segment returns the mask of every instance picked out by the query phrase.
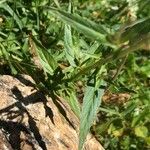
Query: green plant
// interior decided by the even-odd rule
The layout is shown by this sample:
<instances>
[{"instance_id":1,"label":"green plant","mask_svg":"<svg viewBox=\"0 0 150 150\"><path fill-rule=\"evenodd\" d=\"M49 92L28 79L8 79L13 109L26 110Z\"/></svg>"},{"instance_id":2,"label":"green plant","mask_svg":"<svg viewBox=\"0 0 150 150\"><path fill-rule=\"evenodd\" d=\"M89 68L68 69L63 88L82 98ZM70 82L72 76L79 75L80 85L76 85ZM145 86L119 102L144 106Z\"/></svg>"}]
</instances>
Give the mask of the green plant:
<instances>
[{"instance_id":1,"label":"green plant","mask_svg":"<svg viewBox=\"0 0 150 150\"><path fill-rule=\"evenodd\" d=\"M19 1L11 1L0 1L0 10L3 14L4 23L1 24L0 38L1 44L0 58L4 60L3 64L9 64L12 73L15 74L24 72L31 75L36 82L36 87L49 93L53 92L55 95L60 95L66 99L75 113L80 118L79 150L81 150L87 135L92 129L96 134L97 138L104 143L104 147L111 149L141 149L143 142L145 148L149 148L149 122L148 118L150 113L148 108L150 104L148 100L150 98L148 85L149 75L149 60L147 55L150 44L150 20L147 7L148 3L141 0L132 2L128 0L123 0L119 2L114 0L97 2L96 0L86 2L82 1L73 3L67 2L62 3L56 0L50 2L46 0L42 1L35 0L31 2ZM102 97L108 89L115 93L119 93L123 92L133 95L130 101L126 102L122 105L108 105L102 102ZM75 88L79 88L78 81L82 82L82 86L84 93L83 101L79 102L78 92ZM34 63L33 58L37 55L42 66L43 72ZM42 72L40 77L36 77L34 74L39 71ZM97 17L91 15L90 11L97 13ZM96 123L97 112L100 116ZM115 69L116 74L110 75ZM84 16L92 18L90 20L85 18ZM139 18L135 21L132 21L135 17ZM63 11L63 9L68 9L68 11ZM86 5L81 7L80 4ZM95 122L94 126L91 125ZM132 136L134 139L132 142ZM56 4L57 8L54 7Z\"/></svg>"}]
</instances>

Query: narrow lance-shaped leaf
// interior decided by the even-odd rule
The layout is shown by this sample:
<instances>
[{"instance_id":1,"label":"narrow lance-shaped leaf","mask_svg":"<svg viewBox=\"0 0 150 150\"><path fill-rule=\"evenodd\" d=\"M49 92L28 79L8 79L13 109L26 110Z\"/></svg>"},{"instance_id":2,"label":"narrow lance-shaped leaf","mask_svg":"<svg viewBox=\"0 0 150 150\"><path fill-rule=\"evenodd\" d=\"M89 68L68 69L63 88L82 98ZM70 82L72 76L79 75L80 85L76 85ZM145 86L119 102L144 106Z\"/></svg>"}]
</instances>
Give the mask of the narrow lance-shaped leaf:
<instances>
[{"instance_id":1,"label":"narrow lance-shaped leaf","mask_svg":"<svg viewBox=\"0 0 150 150\"><path fill-rule=\"evenodd\" d=\"M108 46L114 47L115 46L111 44L107 41L106 37L109 32L109 29L102 25L99 25L89 20L85 19L82 17L76 14L73 14L60 10L50 7L47 8L51 10L49 11L54 15L58 17L63 21L75 28L77 30L81 32L89 37L102 43L103 44L107 45Z\"/></svg>"},{"instance_id":2,"label":"narrow lance-shaped leaf","mask_svg":"<svg viewBox=\"0 0 150 150\"><path fill-rule=\"evenodd\" d=\"M83 104L81 114L80 121L80 125L79 142L79 150L81 150L85 141L86 137L90 130L90 128L94 120L95 120L98 109L101 103L101 99L104 92L104 89L97 88L101 85L101 81L97 81L97 82L96 86L92 87L94 86L87 86L83 100Z\"/></svg>"},{"instance_id":3,"label":"narrow lance-shaped leaf","mask_svg":"<svg viewBox=\"0 0 150 150\"><path fill-rule=\"evenodd\" d=\"M66 57L69 62L71 65L72 66L76 66L75 61L74 63L75 56L73 43L72 38L71 28L69 24L68 26L66 23L64 30L64 44ZM71 5L70 3L68 10L68 12L71 12Z\"/></svg>"},{"instance_id":4,"label":"narrow lance-shaped leaf","mask_svg":"<svg viewBox=\"0 0 150 150\"><path fill-rule=\"evenodd\" d=\"M33 37L32 38L36 46L36 50L40 59L42 65L45 71L51 75L53 75L53 74L55 70L58 66L58 65L54 58L53 57L46 49L42 44Z\"/></svg>"}]
</instances>

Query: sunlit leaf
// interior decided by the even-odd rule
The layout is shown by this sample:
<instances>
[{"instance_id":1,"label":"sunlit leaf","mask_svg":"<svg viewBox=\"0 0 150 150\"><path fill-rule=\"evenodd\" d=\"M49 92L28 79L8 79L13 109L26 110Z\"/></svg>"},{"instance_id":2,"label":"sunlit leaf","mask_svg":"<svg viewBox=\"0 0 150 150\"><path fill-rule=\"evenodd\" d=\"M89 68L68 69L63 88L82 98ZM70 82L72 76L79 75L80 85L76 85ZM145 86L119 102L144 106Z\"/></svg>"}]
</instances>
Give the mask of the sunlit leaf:
<instances>
[{"instance_id":1,"label":"sunlit leaf","mask_svg":"<svg viewBox=\"0 0 150 150\"><path fill-rule=\"evenodd\" d=\"M66 57L70 64L75 67L76 65L74 61L75 59L75 48L73 44L72 35L71 29L70 25L67 25L66 23L64 30L64 41L65 51ZM71 12L71 4L68 11L69 12Z\"/></svg>"},{"instance_id":2,"label":"sunlit leaf","mask_svg":"<svg viewBox=\"0 0 150 150\"><path fill-rule=\"evenodd\" d=\"M54 58L46 49L38 40L35 40L37 39L33 37L33 42L35 43L36 47L36 49L35 49L37 52L40 59L42 65L45 71L51 75L53 75L53 74L55 70L58 66L58 65Z\"/></svg>"},{"instance_id":3,"label":"sunlit leaf","mask_svg":"<svg viewBox=\"0 0 150 150\"><path fill-rule=\"evenodd\" d=\"M83 100L83 104L81 114L80 121L80 125L79 142L79 150L81 150L85 141L86 137L90 130L90 128L93 122L96 118L96 115L99 107L101 103L101 99L104 92L104 89L97 88L103 83L99 81L98 81L96 86L92 87L94 86L87 86Z\"/></svg>"},{"instance_id":4,"label":"sunlit leaf","mask_svg":"<svg viewBox=\"0 0 150 150\"><path fill-rule=\"evenodd\" d=\"M73 27L77 30L81 32L89 37L98 41L102 43L103 44L108 45L113 47L115 45L110 44L107 40L106 37L109 32L109 29L102 25L98 24L95 23L89 20L85 19L80 16L76 14L72 14L64 11L53 8L49 8L50 12L54 15L59 17L62 21L66 21L65 22Z\"/></svg>"}]
</instances>

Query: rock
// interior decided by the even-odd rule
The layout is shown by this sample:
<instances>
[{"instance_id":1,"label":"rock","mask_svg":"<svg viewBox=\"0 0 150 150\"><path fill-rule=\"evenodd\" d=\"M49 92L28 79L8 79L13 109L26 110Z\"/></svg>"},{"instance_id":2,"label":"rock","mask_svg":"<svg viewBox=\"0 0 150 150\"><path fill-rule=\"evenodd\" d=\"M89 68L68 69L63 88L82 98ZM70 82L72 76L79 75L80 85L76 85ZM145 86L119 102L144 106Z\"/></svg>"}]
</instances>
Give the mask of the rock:
<instances>
[{"instance_id":1,"label":"rock","mask_svg":"<svg viewBox=\"0 0 150 150\"><path fill-rule=\"evenodd\" d=\"M13 150L10 144L7 140L3 132L1 130L0 133L0 150Z\"/></svg>"},{"instance_id":2,"label":"rock","mask_svg":"<svg viewBox=\"0 0 150 150\"><path fill-rule=\"evenodd\" d=\"M42 92L39 91L34 88L34 82L31 77L27 76L20 76L19 78L15 78L11 76L7 75L2 75L4 76L0 76L0 143L0 150L14 149L17 150L19 149L22 150L77 150L78 146L78 142L79 121L78 119L71 110L69 106L64 99L53 95L49 96L45 96ZM103 149L99 142L93 136L89 134L85 143L84 148L86 150L103 150ZM11 148L4 148L5 143ZM1 133L5 133L4 136ZM7 137L7 140L3 137Z\"/></svg>"}]
</instances>

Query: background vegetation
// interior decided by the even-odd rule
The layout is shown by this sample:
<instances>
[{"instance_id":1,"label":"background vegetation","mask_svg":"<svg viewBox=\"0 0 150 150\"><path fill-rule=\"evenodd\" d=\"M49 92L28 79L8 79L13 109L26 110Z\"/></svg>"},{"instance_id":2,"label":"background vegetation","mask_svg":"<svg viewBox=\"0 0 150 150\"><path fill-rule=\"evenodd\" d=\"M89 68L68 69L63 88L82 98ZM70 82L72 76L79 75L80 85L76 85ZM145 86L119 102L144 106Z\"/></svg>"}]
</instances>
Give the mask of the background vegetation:
<instances>
[{"instance_id":1,"label":"background vegetation","mask_svg":"<svg viewBox=\"0 0 150 150\"><path fill-rule=\"evenodd\" d=\"M102 144L104 148L111 150L142 150L150 149L150 69L150 57L149 53L150 45L150 0L76 0L72 1L66 0L1 0L0 3L0 73L13 75L24 74L30 74L35 81L35 87L48 94L52 93L63 97L69 103L71 108L80 119L80 128L79 139L80 137L79 149L81 149L85 140L87 133L91 131L94 135Z\"/></svg>"}]
</instances>

